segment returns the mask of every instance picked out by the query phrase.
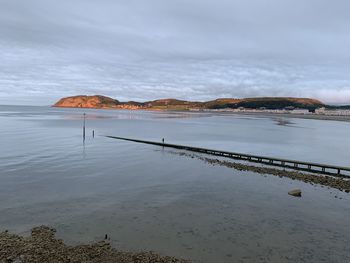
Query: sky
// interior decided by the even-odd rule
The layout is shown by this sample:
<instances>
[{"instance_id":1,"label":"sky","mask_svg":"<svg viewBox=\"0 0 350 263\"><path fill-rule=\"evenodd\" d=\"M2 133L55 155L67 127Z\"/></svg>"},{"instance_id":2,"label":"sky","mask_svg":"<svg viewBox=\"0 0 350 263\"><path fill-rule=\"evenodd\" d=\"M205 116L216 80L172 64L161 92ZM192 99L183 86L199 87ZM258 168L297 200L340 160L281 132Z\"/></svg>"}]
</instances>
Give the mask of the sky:
<instances>
[{"instance_id":1,"label":"sky","mask_svg":"<svg viewBox=\"0 0 350 263\"><path fill-rule=\"evenodd\" d=\"M130 100L144 101L161 98L173 98L202 101L225 97L289 96L315 98L330 104L350 104L350 0L152 0L0 0L0 104L50 105L62 97L84 94L99 94L109 96L123 101Z\"/></svg>"}]
</instances>

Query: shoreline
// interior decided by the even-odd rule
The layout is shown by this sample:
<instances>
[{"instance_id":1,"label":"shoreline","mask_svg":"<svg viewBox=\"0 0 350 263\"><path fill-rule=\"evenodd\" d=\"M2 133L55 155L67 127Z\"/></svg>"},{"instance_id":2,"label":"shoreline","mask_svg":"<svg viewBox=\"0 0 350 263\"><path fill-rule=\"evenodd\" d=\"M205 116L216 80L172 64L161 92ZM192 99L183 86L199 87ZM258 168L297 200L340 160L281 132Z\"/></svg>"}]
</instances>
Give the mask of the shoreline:
<instances>
[{"instance_id":1,"label":"shoreline","mask_svg":"<svg viewBox=\"0 0 350 263\"><path fill-rule=\"evenodd\" d=\"M127 252L119 251L111 246L109 242L105 241L101 241L96 243L73 246L69 246L55 236L56 230L46 226L40 226L32 229L30 237L25 237L10 233L6 231L0 233L0 262L26 263L49 262L59 262L63 263L68 262L113 263L117 262L124 263L189 263L190 261L167 256L162 256L154 252Z\"/></svg>"},{"instance_id":2,"label":"shoreline","mask_svg":"<svg viewBox=\"0 0 350 263\"><path fill-rule=\"evenodd\" d=\"M350 122L350 116L338 115L309 114L284 113L257 112L239 112L221 111L209 110L195 111L187 110L165 109L152 109L142 108L138 109L118 108L102 107L98 108L86 107L75 107L53 106L48 106L52 108L75 109L81 109L104 110L110 110L131 111L158 112L162 112L181 113L204 114L226 115L249 116L268 118L274 117L291 118L305 119L318 120L337 121Z\"/></svg>"},{"instance_id":3,"label":"shoreline","mask_svg":"<svg viewBox=\"0 0 350 263\"><path fill-rule=\"evenodd\" d=\"M267 113L259 112L253 113L249 112L245 112L237 113L239 112L235 112L231 114L233 114L251 116L267 117L265 118L272 117L279 117L305 119L318 120L337 121L350 122L350 116L338 116L330 115L310 114L298 114L288 113L290 114L282 113ZM223 112L225 114L229 114L230 112L227 113Z\"/></svg>"}]
</instances>

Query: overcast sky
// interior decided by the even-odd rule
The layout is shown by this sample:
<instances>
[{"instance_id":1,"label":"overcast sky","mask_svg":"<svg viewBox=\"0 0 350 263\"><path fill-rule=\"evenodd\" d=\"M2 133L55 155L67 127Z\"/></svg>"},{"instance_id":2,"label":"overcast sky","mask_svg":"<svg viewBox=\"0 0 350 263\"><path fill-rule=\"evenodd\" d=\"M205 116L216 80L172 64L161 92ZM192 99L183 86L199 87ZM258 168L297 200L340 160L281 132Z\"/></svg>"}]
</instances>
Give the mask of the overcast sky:
<instances>
[{"instance_id":1,"label":"overcast sky","mask_svg":"<svg viewBox=\"0 0 350 263\"><path fill-rule=\"evenodd\" d=\"M327 103L350 103L350 0L99 0L0 0L0 104L22 104L45 105L51 104L61 97L82 94L101 94L123 100L147 100L170 97L195 100L206 100L222 97L291 96L318 98Z\"/></svg>"}]
</instances>

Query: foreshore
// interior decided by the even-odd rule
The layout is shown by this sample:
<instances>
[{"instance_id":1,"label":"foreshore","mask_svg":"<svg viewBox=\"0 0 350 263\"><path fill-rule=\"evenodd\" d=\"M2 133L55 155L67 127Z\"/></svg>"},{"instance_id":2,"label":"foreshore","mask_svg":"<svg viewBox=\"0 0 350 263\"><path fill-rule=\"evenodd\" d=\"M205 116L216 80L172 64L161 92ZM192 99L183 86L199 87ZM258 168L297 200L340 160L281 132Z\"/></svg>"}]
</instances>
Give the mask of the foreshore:
<instances>
[{"instance_id":1,"label":"foreshore","mask_svg":"<svg viewBox=\"0 0 350 263\"><path fill-rule=\"evenodd\" d=\"M223 166L234 169L240 171L249 171L254 172L260 174L266 174L280 177L284 177L289 178L293 180L298 180L307 183L312 184L316 184L340 190L349 193L350 191L350 180L348 179L316 174L299 172L286 169L280 169L261 166L257 166L220 159L206 157L202 155L193 153L173 151L168 151L169 153L192 158L196 158L205 162L212 165L216 165Z\"/></svg>"},{"instance_id":2,"label":"foreshore","mask_svg":"<svg viewBox=\"0 0 350 263\"><path fill-rule=\"evenodd\" d=\"M7 231L0 233L0 263L39 263L43 262L58 263L74 262L105 263L152 263L189 263L190 261L178 259L173 257L163 256L153 252L141 252L137 253L129 252L122 252L112 248L108 242L104 241L92 244L85 245L71 246L66 245L63 241L56 238L55 235L56 230L45 226L41 226L32 229L30 237L24 237L7 232Z\"/></svg>"},{"instance_id":3,"label":"foreshore","mask_svg":"<svg viewBox=\"0 0 350 263\"><path fill-rule=\"evenodd\" d=\"M235 113L229 112L219 112L222 113L227 114L231 114L247 116L270 117L272 117L279 118L277 117L288 118L311 119L316 120L324 120L337 121L341 121L350 122L350 116L339 116L331 115L311 114L299 114L289 113L291 114L285 113L272 113L254 112L256 113L248 112L233 112Z\"/></svg>"}]
</instances>

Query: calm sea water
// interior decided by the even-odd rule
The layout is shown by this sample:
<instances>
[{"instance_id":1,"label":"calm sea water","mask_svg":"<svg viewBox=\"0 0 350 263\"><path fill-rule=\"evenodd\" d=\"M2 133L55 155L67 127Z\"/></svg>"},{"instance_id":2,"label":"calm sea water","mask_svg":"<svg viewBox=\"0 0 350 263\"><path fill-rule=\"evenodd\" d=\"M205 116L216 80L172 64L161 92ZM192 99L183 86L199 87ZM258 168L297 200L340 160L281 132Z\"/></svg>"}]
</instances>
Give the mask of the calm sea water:
<instances>
[{"instance_id":1,"label":"calm sea water","mask_svg":"<svg viewBox=\"0 0 350 263\"><path fill-rule=\"evenodd\" d=\"M31 227L44 224L57 228L59 237L72 244L100 240L108 233L113 245L122 250L150 250L199 262L350 262L350 195L337 190L314 186L284 178L239 171L224 167L212 166L200 160L174 154L158 147L108 139L101 135L111 135L160 141L164 137L167 142L310 161L350 166L350 122L328 121L202 113L167 113L157 112L63 109L43 107L0 106L0 229L7 229L19 233L27 233ZM87 137L84 145L82 139L82 112L87 112ZM302 189L303 197L299 199L286 195L289 190L296 187ZM92 129L96 134L95 138L91 137Z\"/></svg>"}]
</instances>

